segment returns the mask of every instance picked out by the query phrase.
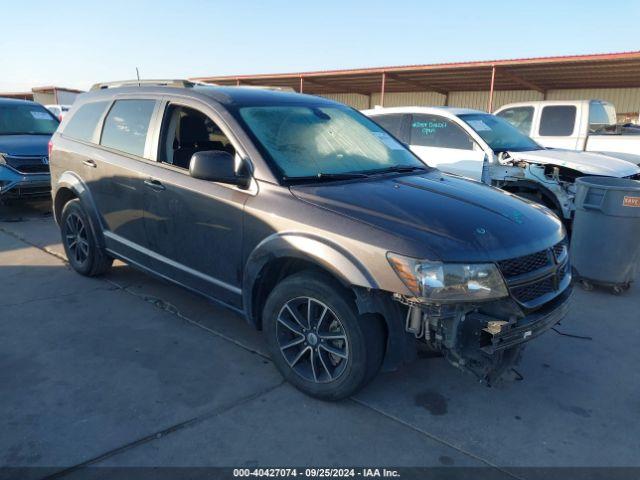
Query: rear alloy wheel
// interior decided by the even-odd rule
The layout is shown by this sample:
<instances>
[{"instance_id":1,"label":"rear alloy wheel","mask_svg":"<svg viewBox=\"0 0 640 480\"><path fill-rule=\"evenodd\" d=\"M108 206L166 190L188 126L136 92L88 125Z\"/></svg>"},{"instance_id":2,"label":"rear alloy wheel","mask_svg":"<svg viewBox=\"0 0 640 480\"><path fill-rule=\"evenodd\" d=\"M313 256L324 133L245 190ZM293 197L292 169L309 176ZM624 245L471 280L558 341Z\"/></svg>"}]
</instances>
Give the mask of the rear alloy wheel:
<instances>
[{"instance_id":1,"label":"rear alloy wheel","mask_svg":"<svg viewBox=\"0 0 640 480\"><path fill-rule=\"evenodd\" d=\"M88 260L89 252L89 245L87 235L87 231L88 229L83 220L77 213L73 212L66 217L64 228L66 246L69 253L69 259L73 261L76 265L81 266L85 265Z\"/></svg>"},{"instance_id":2,"label":"rear alloy wheel","mask_svg":"<svg viewBox=\"0 0 640 480\"><path fill-rule=\"evenodd\" d=\"M276 285L266 302L263 314L263 327L273 361L286 379L304 393L323 399L336 400L350 396L365 385L378 372L384 354L385 336L381 319L372 315L359 315L349 291L338 285L330 276L317 272L308 271L292 275Z\"/></svg>"},{"instance_id":3,"label":"rear alloy wheel","mask_svg":"<svg viewBox=\"0 0 640 480\"><path fill-rule=\"evenodd\" d=\"M107 271L111 265L113 260L97 244L89 219L78 199L74 199L65 204L62 212L60 224L62 240L67 258L73 269L82 275L91 276L99 275Z\"/></svg>"}]
</instances>

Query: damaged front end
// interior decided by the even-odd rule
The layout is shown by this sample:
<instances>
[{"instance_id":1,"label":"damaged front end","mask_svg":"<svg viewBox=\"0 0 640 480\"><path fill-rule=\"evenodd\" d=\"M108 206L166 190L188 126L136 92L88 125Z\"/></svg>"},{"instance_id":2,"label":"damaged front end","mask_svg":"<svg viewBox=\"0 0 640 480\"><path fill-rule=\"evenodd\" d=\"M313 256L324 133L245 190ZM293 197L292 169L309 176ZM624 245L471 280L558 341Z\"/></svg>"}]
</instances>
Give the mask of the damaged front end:
<instances>
[{"instance_id":1,"label":"damaged front end","mask_svg":"<svg viewBox=\"0 0 640 480\"><path fill-rule=\"evenodd\" d=\"M571 291L571 274L566 244L562 242L553 247L527 256L497 262L496 266L508 293L497 298L480 301L458 301L452 302L432 301L421 296L411 297L395 294L394 299L407 306L405 329L433 350L441 352L455 366L472 373L483 382L491 385L510 367L517 361L523 344L538 336L559 322L567 313Z\"/></svg>"},{"instance_id":2,"label":"damaged front end","mask_svg":"<svg viewBox=\"0 0 640 480\"><path fill-rule=\"evenodd\" d=\"M586 175L578 170L559 165L538 163L522 159L512 152L501 152L498 159L498 163L490 166L489 175L493 186L536 200L540 203L544 204L552 210L560 217L568 220L572 219L575 208L574 201L576 191L575 180Z\"/></svg>"}]
</instances>

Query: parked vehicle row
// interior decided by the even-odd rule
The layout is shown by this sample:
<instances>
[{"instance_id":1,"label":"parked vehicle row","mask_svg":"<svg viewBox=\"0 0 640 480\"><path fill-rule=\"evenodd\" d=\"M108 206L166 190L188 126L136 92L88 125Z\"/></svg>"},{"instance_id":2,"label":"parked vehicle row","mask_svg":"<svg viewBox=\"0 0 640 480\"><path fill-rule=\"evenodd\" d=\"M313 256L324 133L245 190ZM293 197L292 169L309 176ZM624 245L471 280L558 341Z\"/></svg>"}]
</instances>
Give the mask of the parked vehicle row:
<instances>
[{"instance_id":1,"label":"parked vehicle row","mask_svg":"<svg viewBox=\"0 0 640 480\"><path fill-rule=\"evenodd\" d=\"M572 287L566 233L561 221L549 210L492 187L432 168L371 119L344 105L319 97L248 88L203 86L184 81L140 85L100 84L79 98L52 138L51 161L54 213L71 267L85 276L105 273L115 257L233 308L264 333L273 361L286 379L305 393L330 400L349 396L373 378L380 369L393 370L415 357L417 340L442 353L454 365L492 383L516 360L524 344L555 325L566 314ZM490 139L474 133L475 143L490 144Z\"/></svg>"},{"instance_id":2,"label":"parked vehicle row","mask_svg":"<svg viewBox=\"0 0 640 480\"><path fill-rule=\"evenodd\" d=\"M502 118L477 110L441 107L399 107L368 110L363 111L411 148L423 161L443 171L459 175L489 184L546 206L569 224L574 214L575 178L587 175L596 175L623 178L640 179L640 167L624 160L601 154L555 149L546 149Z\"/></svg>"},{"instance_id":3,"label":"parked vehicle row","mask_svg":"<svg viewBox=\"0 0 640 480\"><path fill-rule=\"evenodd\" d=\"M506 104L494 113L504 119L545 147L604 153L640 165L640 136L637 136L638 131L631 126L627 127L616 124L616 109L611 103L599 100L580 100L576 101L536 101Z\"/></svg>"}]
</instances>

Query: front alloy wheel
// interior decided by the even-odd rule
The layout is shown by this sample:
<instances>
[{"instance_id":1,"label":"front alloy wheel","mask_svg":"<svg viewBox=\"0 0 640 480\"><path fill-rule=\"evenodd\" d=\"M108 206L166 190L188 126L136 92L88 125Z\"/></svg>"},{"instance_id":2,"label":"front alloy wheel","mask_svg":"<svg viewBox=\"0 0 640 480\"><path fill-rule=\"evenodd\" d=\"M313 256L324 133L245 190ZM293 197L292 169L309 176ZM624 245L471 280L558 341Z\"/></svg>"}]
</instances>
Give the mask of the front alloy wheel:
<instances>
[{"instance_id":1,"label":"front alloy wheel","mask_svg":"<svg viewBox=\"0 0 640 480\"><path fill-rule=\"evenodd\" d=\"M308 297L298 297L287 302L280 311L277 320L276 334L280 351L291 369L307 381L319 383L330 382L338 378L344 371L349 361L349 354L347 338L343 324L335 313L324 303L314 298Z\"/></svg>"},{"instance_id":2,"label":"front alloy wheel","mask_svg":"<svg viewBox=\"0 0 640 480\"><path fill-rule=\"evenodd\" d=\"M385 349L386 338L382 319L372 314L362 315L358 313L352 292L337 282L327 274L315 271L304 271L287 277L275 286L267 298L262 314L262 325L270 352L275 365L286 379L298 389L311 396L329 400L338 400L352 395L374 377L381 365Z\"/></svg>"}]
</instances>

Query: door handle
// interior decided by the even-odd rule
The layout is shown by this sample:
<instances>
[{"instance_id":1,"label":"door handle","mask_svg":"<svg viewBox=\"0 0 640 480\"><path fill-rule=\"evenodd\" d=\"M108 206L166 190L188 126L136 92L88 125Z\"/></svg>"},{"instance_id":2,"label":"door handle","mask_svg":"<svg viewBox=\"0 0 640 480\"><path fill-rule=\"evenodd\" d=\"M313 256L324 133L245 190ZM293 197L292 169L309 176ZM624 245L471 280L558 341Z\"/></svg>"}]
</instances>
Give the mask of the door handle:
<instances>
[{"instance_id":1,"label":"door handle","mask_svg":"<svg viewBox=\"0 0 640 480\"><path fill-rule=\"evenodd\" d=\"M96 168L97 166L96 162L94 160L88 159L83 161L83 164L92 168Z\"/></svg>"},{"instance_id":2,"label":"door handle","mask_svg":"<svg viewBox=\"0 0 640 480\"><path fill-rule=\"evenodd\" d=\"M156 191L160 191L165 190L165 186L158 180L154 179L146 179L145 181L144 179L144 184L148 187Z\"/></svg>"}]
</instances>

